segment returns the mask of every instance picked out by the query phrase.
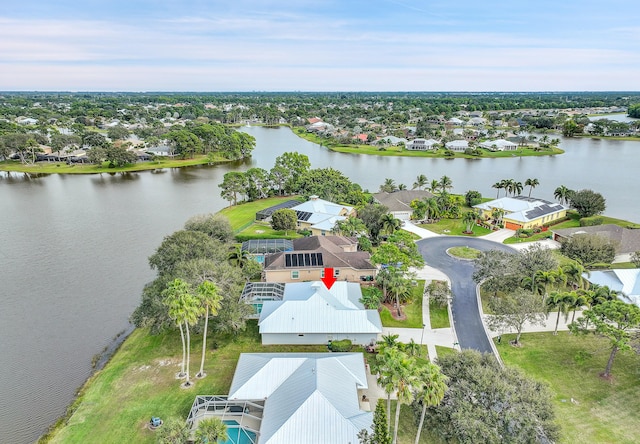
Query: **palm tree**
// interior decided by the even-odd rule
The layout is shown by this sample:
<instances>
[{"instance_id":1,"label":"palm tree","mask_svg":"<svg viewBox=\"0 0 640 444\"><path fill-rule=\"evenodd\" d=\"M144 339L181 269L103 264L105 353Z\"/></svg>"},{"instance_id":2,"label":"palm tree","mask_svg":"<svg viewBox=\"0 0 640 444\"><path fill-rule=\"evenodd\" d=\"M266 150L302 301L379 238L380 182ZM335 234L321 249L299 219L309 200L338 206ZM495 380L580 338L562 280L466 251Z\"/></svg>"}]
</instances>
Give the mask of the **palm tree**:
<instances>
[{"instance_id":1,"label":"palm tree","mask_svg":"<svg viewBox=\"0 0 640 444\"><path fill-rule=\"evenodd\" d=\"M554 198L555 198L562 204L568 204L570 201L573 191L563 185L561 185L555 189L554 194Z\"/></svg>"},{"instance_id":2,"label":"palm tree","mask_svg":"<svg viewBox=\"0 0 640 444\"><path fill-rule=\"evenodd\" d=\"M382 340L378 342L382 347L391 348L398 347L399 345L399 340L398 342L399 335L397 334L390 334L386 335L382 335L381 340L382 338Z\"/></svg>"},{"instance_id":3,"label":"palm tree","mask_svg":"<svg viewBox=\"0 0 640 444\"><path fill-rule=\"evenodd\" d=\"M439 187L442 193L446 192L453 187L452 184L452 179L445 175L440 178L439 183Z\"/></svg>"},{"instance_id":4,"label":"palm tree","mask_svg":"<svg viewBox=\"0 0 640 444\"><path fill-rule=\"evenodd\" d=\"M398 358L394 363L393 370L393 379L396 391L396 396L397 400L396 407L394 433L392 443L397 444L398 427L401 408L402 404L408 404L412 402L414 397L412 386L417 385L416 364L415 359L401 352Z\"/></svg>"},{"instance_id":5,"label":"palm tree","mask_svg":"<svg viewBox=\"0 0 640 444\"><path fill-rule=\"evenodd\" d=\"M523 185L522 182L516 181L512 183L512 190L514 194L521 195L523 189Z\"/></svg>"},{"instance_id":6,"label":"palm tree","mask_svg":"<svg viewBox=\"0 0 640 444\"><path fill-rule=\"evenodd\" d=\"M589 273L580 263L576 262L571 262L564 265L562 269L567 278L567 283L573 290L584 289L588 286L588 281L582 276L585 274L589 275Z\"/></svg>"},{"instance_id":7,"label":"palm tree","mask_svg":"<svg viewBox=\"0 0 640 444\"><path fill-rule=\"evenodd\" d=\"M513 191L513 187L515 182L514 179L505 179L503 180L505 192L505 196L509 196Z\"/></svg>"},{"instance_id":8,"label":"palm tree","mask_svg":"<svg viewBox=\"0 0 640 444\"><path fill-rule=\"evenodd\" d=\"M420 368L417 376L418 382L416 389L416 397L422 405L422 411L416 437L415 444L419 443L420 437L424 422L425 415L427 407L439 405L443 400L447 387L446 382L448 377L441 372L440 368L436 365L429 362Z\"/></svg>"},{"instance_id":9,"label":"palm tree","mask_svg":"<svg viewBox=\"0 0 640 444\"><path fill-rule=\"evenodd\" d=\"M362 234L366 234L367 230L366 226L362 220L352 216L351 216L346 219L338 222L335 226L334 231L338 234L349 236L357 236Z\"/></svg>"},{"instance_id":10,"label":"palm tree","mask_svg":"<svg viewBox=\"0 0 640 444\"><path fill-rule=\"evenodd\" d=\"M473 233L473 226L477 220L478 214L476 211L468 211L463 215L462 222L466 224L466 229L465 233Z\"/></svg>"},{"instance_id":11,"label":"palm tree","mask_svg":"<svg viewBox=\"0 0 640 444\"><path fill-rule=\"evenodd\" d=\"M219 417L212 417L203 419L198 422L198 426L195 432L195 443L212 444L218 442L225 442L229 439L226 425Z\"/></svg>"},{"instance_id":12,"label":"palm tree","mask_svg":"<svg viewBox=\"0 0 640 444\"><path fill-rule=\"evenodd\" d=\"M160 444L182 444L188 441L190 433L190 429L185 421L175 418L171 418L164 423L157 431L156 442Z\"/></svg>"},{"instance_id":13,"label":"palm tree","mask_svg":"<svg viewBox=\"0 0 640 444\"><path fill-rule=\"evenodd\" d=\"M219 289L213 282L207 281L203 281L197 288L196 293L205 311L205 322L203 334L202 355L200 369L196 376L196 377L201 378L205 377L204 366L209 315L216 316L223 305L221 303L223 296L219 294Z\"/></svg>"},{"instance_id":14,"label":"palm tree","mask_svg":"<svg viewBox=\"0 0 640 444\"><path fill-rule=\"evenodd\" d=\"M589 303L592 307L607 301L616 300L620 292L610 289L607 285L603 286L595 284L591 287L591 292L587 293L590 297Z\"/></svg>"},{"instance_id":15,"label":"palm tree","mask_svg":"<svg viewBox=\"0 0 640 444\"><path fill-rule=\"evenodd\" d=\"M185 377L186 346L183 325L185 314L185 306L191 295L192 288L190 284L180 279L175 279L162 291L163 303L168 309L168 315L176 324L179 328L182 342L182 354L181 371L176 375L180 378Z\"/></svg>"},{"instance_id":16,"label":"palm tree","mask_svg":"<svg viewBox=\"0 0 640 444\"><path fill-rule=\"evenodd\" d=\"M439 181L435 179L433 179L430 184L429 186L429 190L431 193L435 193L439 187Z\"/></svg>"},{"instance_id":17,"label":"palm tree","mask_svg":"<svg viewBox=\"0 0 640 444\"><path fill-rule=\"evenodd\" d=\"M569 308L572 309L572 317L571 324L575 321L576 310L588 304L589 300L589 296L588 292L582 291L576 291L576 296L573 300Z\"/></svg>"},{"instance_id":18,"label":"palm tree","mask_svg":"<svg viewBox=\"0 0 640 444\"><path fill-rule=\"evenodd\" d=\"M543 300L546 295L548 291L549 286L554 284L556 281L556 273L553 271L549 271L537 270L534 276L534 280L537 288L538 283L542 285L543 293Z\"/></svg>"},{"instance_id":19,"label":"palm tree","mask_svg":"<svg viewBox=\"0 0 640 444\"><path fill-rule=\"evenodd\" d=\"M392 234L396 231L401 227L401 221L393 216L392 214L388 213L382 216L380 220L382 227L382 231L388 234Z\"/></svg>"},{"instance_id":20,"label":"palm tree","mask_svg":"<svg viewBox=\"0 0 640 444\"><path fill-rule=\"evenodd\" d=\"M416 189L416 188L420 190L427 185L428 181L427 177L423 174L417 175L416 182L414 182L413 187L412 189Z\"/></svg>"},{"instance_id":21,"label":"palm tree","mask_svg":"<svg viewBox=\"0 0 640 444\"><path fill-rule=\"evenodd\" d=\"M568 308L573 300L571 294L573 292L562 292L554 291L548 297L545 302L548 312L552 310L553 308L557 308L558 312L554 331L553 335L557 335L557 331L559 322L560 314L565 314L565 317L568 316Z\"/></svg>"},{"instance_id":22,"label":"palm tree","mask_svg":"<svg viewBox=\"0 0 640 444\"><path fill-rule=\"evenodd\" d=\"M400 294L404 295L409 291L410 287L410 281L404 276L399 272L392 274L389 284L390 289L394 292L395 296L395 302L398 316L402 315L400 303Z\"/></svg>"},{"instance_id":23,"label":"palm tree","mask_svg":"<svg viewBox=\"0 0 640 444\"><path fill-rule=\"evenodd\" d=\"M426 207L425 210L425 217L430 220L438 218L441 214L441 209L436 198L432 197L425 200Z\"/></svg>"},{"instance_id":24,"label":"palm tree","mask_svg":"<svg viewBox=\"0 0 640 444\"><path fill-rule=\"evenodd\" d=\"M500 224L502 223L502 219L505 213L506 212L502 209L498 208L494 208L492 211L491 216L496 222L496 224Z\"/></svg>"},{"instance_id":25,"label":"palm tree","mask_svg":"<svg viewBox=\"0 0 640 444\"><path fill-rule=\"evenodd\" d=\"M493 188L497 189L497 193L496 198L497 200L499 197L500 190L504 188L502 182L497 182L493 184L492 187Z\"/></svg>"},{"instance_id":26,"label":"palm tree","mask_svg":"<svg viewBox=\"0 0 640 444\"><path fill-rule=\"evenodd\" d=\"M390 178L385 178L384 182L380 187L380 191L382 192L386 192L390 193L396 191L397 189L396 185L394 180Z\"/></svg>"},{"instance_id":27,"label":"palm tree","mask_svg":"<svg viewBox=\"0 0 640 444\"><path fill-rule=\"evenodd\" d=\"M408 356L420 356L421 349L421 345L415 342L413 338L411 338L410 342L404 346L404 350L410 355Z\"/></svg>"},{"instance_id":28,"label":"palm tree","mask_svg":"<svg viewBox=\"0 0 640 444\"><path fill-rule=\"evenodd\" d=\"M387 430L390 431L391 425L391 393L393 392L394 388L393 370L397 364L396 362L398 358L399 351L397 347L393 346L383 346L375 357L375 367L378 375L377 380L378 385L383 388L387 396Z\"/></svg>"},{"instance_id":29,"label":"palm tree","mask_svg":"<svg viewBox=\"0 0 640 444\"><path fill-rule=\"evenodd\" d=\"M247 250L243 250L241 245L236 245L234 249L229 253L228 259L231 264L240 267L238 268L243 268L247 262L251 259L249 252Z\"/></svg>"},{"instance_id":30,"label":"palm tree","mask_svg":"<svg viewBox=\"0 0 640 444\"><path fill-rule=\"evenodd\" d=\"M529 198L533 189L534 188L539 185L539 182L537 178L530 178L525 180L525 186L529 186L530 188L528 196Z\"/></svg>"}]
</instances>

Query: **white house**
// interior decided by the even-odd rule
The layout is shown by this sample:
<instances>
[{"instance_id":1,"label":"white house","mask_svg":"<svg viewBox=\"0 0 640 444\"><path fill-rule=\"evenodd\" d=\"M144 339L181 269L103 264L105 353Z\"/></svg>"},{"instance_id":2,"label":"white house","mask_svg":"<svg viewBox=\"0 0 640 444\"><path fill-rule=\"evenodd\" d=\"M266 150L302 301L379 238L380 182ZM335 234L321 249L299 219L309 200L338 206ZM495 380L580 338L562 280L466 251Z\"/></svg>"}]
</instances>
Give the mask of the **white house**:
<instances>
[{"instance_id":1,"label":"white house","mask_svg":"<svg viewBox=\"0 0 640 444\"><path fill-rule=\"evenodd\" d=\"M341 281L334 283L329 290L320 280L310 282L286 283L282 301L264 301L258 324L263 344L325 344L333 340L349 339L355 344L369 344L377 341L378 336L383 330L378 310L366 310L360 301L361 291L359 284Z\"/></svg>"},{"instance_id":2,"label":"white house","mask_svg":"<svg viewBox=\"0 0 640 444\"><path fill-rule=\"evenodd\" d=\"M518 146L514 143L503 139L499 139L495 140L489 140L479 143L480 147L493 151L512 151L517 150Z\"/></svg>"},{"instance_id":3,"label":"white house","mask_svg":"<svg viewBox=\"0 0 640 444\"><path fill-rule=\"evenodd\" d=\"M295 211L298 219L298 228L310 230L313 235L325 235L331 232L338 221L344 220L351 216L355 216L356 213L354 208L350 206L338 204L321 199L314 195L308 201L290 208Z\"/></svg>"},{"instance_id":4,"label":"white house","mask_svg":"<svg viewBox=\"0 0 640 444\"><path fill-rule=\"evenodd\" d=\"M464 140L452 140L454 141L447 142L445 145L446 148L452 151L464 151L469 148L469 146L468 141Z\"/></svg>"},{"instance_id":5,"label":"white house","mask_svg":"<svg viewBox=\"0 0 640 444\"><path fill-rule=\"evenodd\" d=\"M405 145L406 150L412 150L423 151L436 149L436 147L439 142L433 139L416 138Z\"/></svg>"},{"instance_id":6,"label":"white house","mask_svg":"<svg viewBox=\"0 0 640 444\"><path fill-rule=\"evenodd\" d=\"M229 435L238 443L283 444L334 444L359 443L358 434L362 429L370 429L374 418L368 403L361 399L368 387L363 353L242 353L239 359L228 396L197 396L193 404L187 422L193 431L202 419L216 416L225 422Z\"/></svg>"},{"instance_id":7,"label":"white house","mask_svg":"<svg viewBox=\"0 0 640 444\"><path fill-rule=\"evenodd\" d=\"M624 293L623 296L619 298L625 302L630 302L640 306L640 269L616 269L600 271L593 271L583 276L591 283L609 287L609 289Z\"/></svg>"}]
</instances>

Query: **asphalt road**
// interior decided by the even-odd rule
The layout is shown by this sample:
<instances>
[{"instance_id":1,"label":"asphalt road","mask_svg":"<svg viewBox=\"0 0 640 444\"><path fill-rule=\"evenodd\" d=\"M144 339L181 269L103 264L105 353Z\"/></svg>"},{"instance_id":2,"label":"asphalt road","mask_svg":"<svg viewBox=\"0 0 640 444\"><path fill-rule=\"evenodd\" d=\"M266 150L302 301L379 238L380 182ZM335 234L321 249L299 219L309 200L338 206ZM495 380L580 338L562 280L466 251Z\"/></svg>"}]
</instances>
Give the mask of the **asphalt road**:
<instances>
[{"instance_id":1,"label":"asphalt road","mask_svg":"<svg viewBox=\"0 0 640 444\"><path fill-rule=\"evenodd\" d=\"M491 343L486 333L479 313L476 292L476 284L472 277L474 269L473 261L462 260L453 258L446 253L447 248L459 246L467 246L482 251L497 249L513 253L517 251L509 247L499 243L482 239L451 236L440 236L419 240L417 244L419 250L428 265L438 269L445 273L450 278L453 296L452 307L453 321L460 347L464 349L473 349L485 353L492 353Z\"/></svg>"}]
</instances>

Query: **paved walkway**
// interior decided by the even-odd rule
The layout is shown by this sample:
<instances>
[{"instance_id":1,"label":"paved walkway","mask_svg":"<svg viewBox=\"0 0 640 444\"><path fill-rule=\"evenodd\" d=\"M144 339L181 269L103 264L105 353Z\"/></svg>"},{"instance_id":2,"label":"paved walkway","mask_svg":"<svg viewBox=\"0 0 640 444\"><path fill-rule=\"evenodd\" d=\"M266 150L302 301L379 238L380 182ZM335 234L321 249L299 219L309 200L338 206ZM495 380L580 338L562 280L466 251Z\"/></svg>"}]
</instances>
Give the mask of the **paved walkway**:
<instances>
[{"instance_id":1,"label":"paved walkway","mask_svg":"<svg viewBox=\"0 0 640 444\"><path fill-rule=\"evenodd\" d=\"M418 235L421 239L433 237L440 236L440 235L432 231L416 226L412 222L407 220L408 221L403 221L402 229Z\"/></svg>"}]
</instances>

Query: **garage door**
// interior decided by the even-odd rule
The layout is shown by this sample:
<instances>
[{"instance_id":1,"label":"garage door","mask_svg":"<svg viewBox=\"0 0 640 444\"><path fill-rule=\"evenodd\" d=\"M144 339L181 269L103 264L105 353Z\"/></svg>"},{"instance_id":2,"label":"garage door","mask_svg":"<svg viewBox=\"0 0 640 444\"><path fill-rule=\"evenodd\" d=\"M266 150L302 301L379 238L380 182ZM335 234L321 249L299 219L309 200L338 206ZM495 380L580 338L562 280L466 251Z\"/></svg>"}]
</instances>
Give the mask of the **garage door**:
<instances>
[{"instance_id":1,"label":"garage door","mask_svg":"<svg viewBox=\"0 0 640 444\"><path fill-rule=\"evenodd\" d=\"M517 224L512 222L506 222L505 224L505 228L515 230L522 228L522 225Z\"/></svg>"}]
</instances>

